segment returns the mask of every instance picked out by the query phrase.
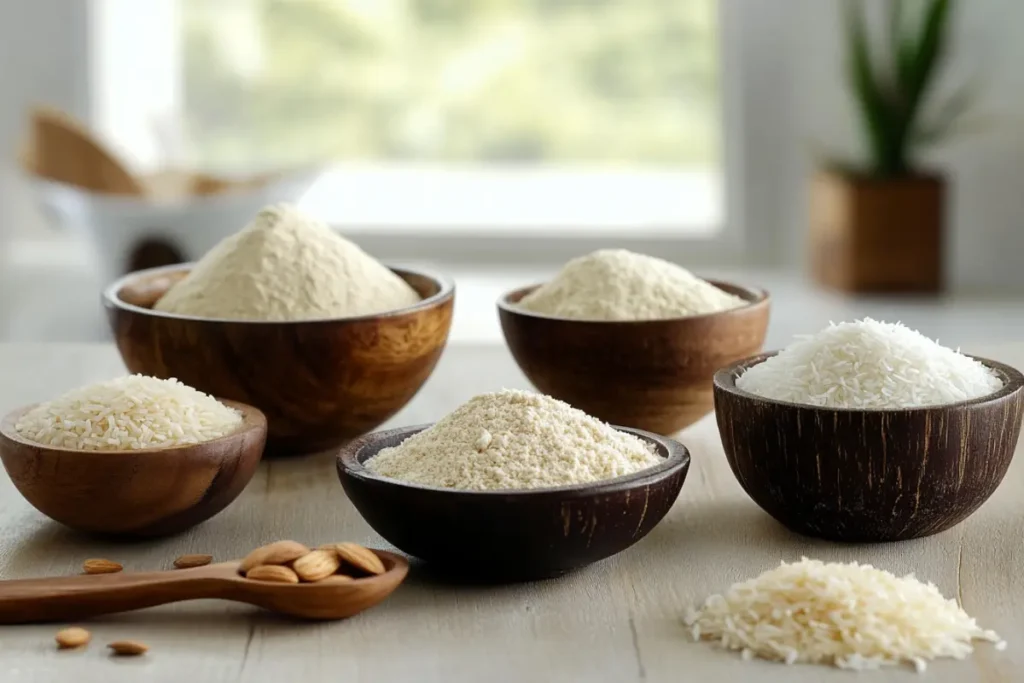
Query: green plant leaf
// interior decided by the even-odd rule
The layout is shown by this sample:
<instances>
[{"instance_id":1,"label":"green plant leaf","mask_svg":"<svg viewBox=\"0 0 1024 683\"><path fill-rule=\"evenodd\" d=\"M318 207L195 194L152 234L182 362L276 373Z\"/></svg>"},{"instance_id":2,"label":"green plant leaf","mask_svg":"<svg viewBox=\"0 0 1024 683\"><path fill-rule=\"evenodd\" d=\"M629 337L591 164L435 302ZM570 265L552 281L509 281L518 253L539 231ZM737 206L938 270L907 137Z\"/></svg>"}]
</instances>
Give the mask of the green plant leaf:
<instances>
[{"instance_id":1,"label":"green plant leaf","mask_svg":"<svg viewBox=\"0 0 1024 683\"><path fill-rule=\"evenodd\" d=\"M973 83L968 83L960 88L948 97L937 109L933 119L928 123L921 122L915 128L913 135L914 145L930 145L938 142L948 135L957 125L970 109L976 100L977 91Z\"/></svg>"},{"instance_id":2,"label":"green plant leaf","mask_svg":"<svg viewBox=\"0 0 1024 683\"><path fill-rule=\"evenodd\" d=\"M855 99L858 105L866 138L871 150L871 163L877 169L882 170L894 164L893 151L887 126L886 101L881 91L871 60L863 9L857 0L845 0L845 20L849 41L848 66L850 81Z\"/></svg>"},{"instance_id":3,"label":"green plant leaf","mask_svg":"<svg viewBox=\"0 0 1024 683\"><path fill-rule=\"evenodd\" d=\"M932 84L939 65L945 56L946 40L950 16L951 0L931 0L926 12L921 33L910 69L905 113L907 130L911 129Z\"/></svg>"}]
</instances>

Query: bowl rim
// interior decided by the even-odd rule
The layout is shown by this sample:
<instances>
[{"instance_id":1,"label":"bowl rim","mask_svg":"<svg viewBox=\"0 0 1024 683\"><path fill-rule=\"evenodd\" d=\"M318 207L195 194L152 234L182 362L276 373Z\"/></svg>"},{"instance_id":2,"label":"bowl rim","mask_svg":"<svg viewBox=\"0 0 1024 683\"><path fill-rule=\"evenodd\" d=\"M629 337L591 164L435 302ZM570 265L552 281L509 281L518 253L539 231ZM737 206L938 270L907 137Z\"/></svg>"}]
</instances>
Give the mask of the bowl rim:
<instances>
[{"instance_id":1,"label":"bowl rim","mask_svg":"<svg viewBox=\"0 0 1024 683\"><path fill-rule=\"evenodd\" d=\"M435 271L418 267L390 265L382 262L389 270L398 275L409 274L427 278L438 284L438 292L410 306L376 313L348 317L314 318L298 320L258 320L204 317L165 312L128 303L119 297L119 292L129 283L146 276L154 276L192 269L197 262L185 262L176 264L138 270L122 275L103 289L102 298L104 306L154 317L208 323L249 325L281 325L347 323L395 318L436 307L454 296L455 284L453 279Z\"/></svg>"},{"instance_id":2,"label":"bowl rim","mask_svg":"<svg viewBox=\"0 0 1024 683\"><path fill-rule=\"evenodd\" d=\"M235 430L223 436L206 441L158 448L130 449L99 449L91 450L77 449L35 442L25 438L18 433L15 428L16 421L25 413L44 402L39 402L16 408L0 418L0 442L6 440L21 446L56 454L69 454L77 456L99 456L110 458L122 456L143 457L151 455L204 449L215 444L232 440L255 430L262 431L265 439L267 434L267 417L259 408L242 402L218 398L217 401L242 412L242 423Z\"/></svg>"},{"instance_id":3,"label":"bowl rim","mask_svg":"<svg viewBox=\"0 0 1024 683\"><path fill-rule=\"evenodd\" d=\"M373 473L365 467L360 455L365 448L387 437L402 435L404 440L431 427L437 423L427 423L378 431L359 437L340 449L336 456L336 465L340 476L348 476L361 481L401 489L412 490L476 500L493 499L519 499L544 497L571 498L589 497L620 492L659 482L681 470L685 471L691 463L691 456L687 447L677 440L642 430L612 425L613 429L635 436L666 451L668 455L661 462L651 467L611 479L554 487L518 489L471 490L436 487L411 483Z\"/></svg>"},{"instance_id":4,"label":"bowl rim","mask_svg":"<svg viewBox=\"0 0 1024 683\"><path fill-rule=\"evenodd\" d=\"M745 300L746 304L730 309L694 315L636 320L602 320L569 318L544 314L523 309L518 306L518 299L514 304L510 299L516 296L520 298L546 284L547 281L514 288L503 293L496 302L499 312L523 317L580 324L636 326L647 324L705 320L732 314L745 313L761 309L770 305L772 298L770 292L766 289L713 278L704 278L698 275L700 279L720 289L725 285L741 291L737 296Z\"/></svg>"},{"instance_id":5,"label":"bowl rim","mask_svg":"<svg viewBox=\"0 0 1024 683\"><path fill-rule=\"evenodd\" d=\"M856 408L821 406L780 400L761 396L737 387L735 382L742 372L778 354L782 350L774 350L755 355L732 363L716 371L713 377L713 385L715 392L724 392L742 399L759 401L769 404L795 409L842 413L865 414L910 414L941 410L969 407L1008 397L1024 389L1024 373L1004 363L983 357L965 353L964 355L999 373L1004 382L1003 386L991 393L979 397L955 402L896 408Z\"/></svg>"}]
</instances>

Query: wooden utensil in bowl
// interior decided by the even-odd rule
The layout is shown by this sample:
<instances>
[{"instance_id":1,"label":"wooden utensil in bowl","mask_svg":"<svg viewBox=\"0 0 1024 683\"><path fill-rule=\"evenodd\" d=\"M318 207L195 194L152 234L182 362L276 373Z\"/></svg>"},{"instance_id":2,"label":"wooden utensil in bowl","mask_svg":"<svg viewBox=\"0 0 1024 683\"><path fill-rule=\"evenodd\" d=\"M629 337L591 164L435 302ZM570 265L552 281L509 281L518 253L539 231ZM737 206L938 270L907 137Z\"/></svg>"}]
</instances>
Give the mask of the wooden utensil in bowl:
<instances>
[{"instance_id":1,"label":"wooden utensil in bowl","mask_svg":"<svg viewBox=\"0 0 1024 683\"><path fill-rule=\"evenodd\" d=\"M130 371L165 378L175 378L206 393L248 403L262 409L268 420L268 452L272 454L300 454L329 449L376 428L408 403L431 374L446 343L452 319L455 285L446 278L410 268L392 269L424 297L418 304L395 311L361 317L285 322L237 321L183 316L151 310L166 290L188 273L191 263L131 273L108 287L102 297L120 354Z\"/></svg>"},{"instance_id":2,"label":"wooden utensil in bowl","mask_svg":"<svg viewBox=\"0 0 1024 683\"><path fill-rule=\"evenodd\" d=\"M337 458L338 475L350 501L374 530L402 551L433 564L452 576L485 581L519 581L557 576L620 553L645 537L665 516L679 495L691 461L687 449L677 441L638 430L619 428L653 445L663 462L640 472L614 479L565 487L504 491L468 491L420 486L382 477L370 472L363 463L382 449L397 444L428 427L424 425L384 431L362 437L344 447Z\"/></svg>"},{"instance_id":3,"label":"wooden utensil in bowl","mask_svg":"<svg viewBox=\"0 0 1024 683\"><path fill-rule=\"evenodd\" d=\"M725 453L741 486L760 507L788 528L802 534L836 541L861 542L897 541L927 536L950 528L967 518L991 496L1002 480L1014 455L1024 411L1024 375L1012 367L982 358L975 359L996 371L1005 385L990 396L954 404L891 410L835 409L775 401L736 388L736 377L775 354L764 354L732 364L715 374L715 410Z\"/></svg>"},{"instance_id":4,"label":"wooden utensil in bowl","mask_svg":"<svg viewBox=\"0 0 1024 683\"><path fill-rule=\"evenodd\" d=\"M14 485L32 506L55 521L80 531L124 536L151 537L176 534L215 516L237 498L255 473L263 451L267 429L266 419L260 411L250 406L230 401L222 401L243 413L243 424L234 432L221 438L197 444L158 449L107 451L90 451L53 447L32 442L20 436L15 429L18 418L33 406L14 411L0 421L0 457Z\"/></svg>"},{"instance_id":5,"label":"wooden utensil in bowl","mask_svg":"<svg viewBox=\"0 0 1024 683\"><path fill-rule=\"evenodd\" d=\"M29 172L48 179L102 194L142 196L145 192L143 184L100 142L78 122L65 113L46 107L36 107L30 114L30 138L22 155L22 163Z\"/></svg>"},{"instance_id":6,"label":"wooden utensil in bowl","mask_svg":"<svg viewBox=\"0 0 1024 683\"><path fill-rule=\"evenodd\" d=\"M529 312L515 305L537 286L514 290L499 299L498 310L504 337L519 367L538 390L572 405L608 423L626 426L666 435L675 433L709 414L713 407L712 377L717 369L762 350L769 319L770 300L767 291L709 280L714 285L749 302L747 306L711 314L661 320L637 321L594 321L562 319Z\"/></svg>"},{"instance_id":7,"label":"wooden utensil in bowl","mask_svg":"<svg viewBox=\"0 0 1024 683\"><path fill-rule=\"evenodd\" d=\"M330 620L350 617L383 601L401 584L408 572L408 563L403 557L384 551L374 551L385 566L385 573L342 582L326 581L314 583L290 584L247 579L239 573L239 562L228 562L189 569L141 573L123 573L6 581L0 582L0 624L20 624L78 620L195 599L221 599L246 603L282 614L305 619Z\"/></svg>"}]
</instances>

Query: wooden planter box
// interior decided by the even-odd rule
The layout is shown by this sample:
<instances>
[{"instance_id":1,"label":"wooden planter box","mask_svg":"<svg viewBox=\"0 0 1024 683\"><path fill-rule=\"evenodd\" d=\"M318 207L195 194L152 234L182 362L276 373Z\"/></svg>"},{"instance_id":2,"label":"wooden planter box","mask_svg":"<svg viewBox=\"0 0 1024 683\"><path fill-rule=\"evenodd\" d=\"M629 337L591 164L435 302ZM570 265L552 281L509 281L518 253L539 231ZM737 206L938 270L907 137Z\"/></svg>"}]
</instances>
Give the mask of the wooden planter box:
<instances>
[{"instance_id":1,"label":"wooden planter box","mask_svg":"<svg viewBox=\"0 0 1024 683\"><path fill-rule=\"evenodd\" d=\"M814 280L823 287L853 293L899 293L936 294L943 290L944 247L945 181L942 177L925 175L886 180L827 171L815 175L811 191L810 249Z\"/></svg>"}]
</instances>

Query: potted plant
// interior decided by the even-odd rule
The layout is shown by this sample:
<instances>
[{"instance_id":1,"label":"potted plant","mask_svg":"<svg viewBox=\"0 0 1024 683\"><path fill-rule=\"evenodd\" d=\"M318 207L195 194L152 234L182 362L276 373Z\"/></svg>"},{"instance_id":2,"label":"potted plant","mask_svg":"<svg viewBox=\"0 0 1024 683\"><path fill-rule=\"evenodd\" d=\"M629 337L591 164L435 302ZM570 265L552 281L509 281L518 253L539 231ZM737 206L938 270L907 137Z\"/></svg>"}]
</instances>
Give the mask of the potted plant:
<instances>
[{"instance_id":1,"label":"potted plant","mask_svg":"<svg viewBox=\"0 0 1024 683\"><path fill-rule=\"evenodd\" d=\"M849 292L904 293L937 293L943 288L945 199L948 186L943 174L921 167L918 157L922 149L943 139L965 111L970 99L967 88L955 92L942 104L933 108L934 87L950 49L949 37L953 0L922 0L920 12L911 17L904 9L904 0L889 0L884 39L870 39L862 0L846 0L844 18L848 86L856 104L867 155L861 163L829 163L815 175L811 195L811 249L814 278L823 286Z\"/></svg>"}]
</instances>

